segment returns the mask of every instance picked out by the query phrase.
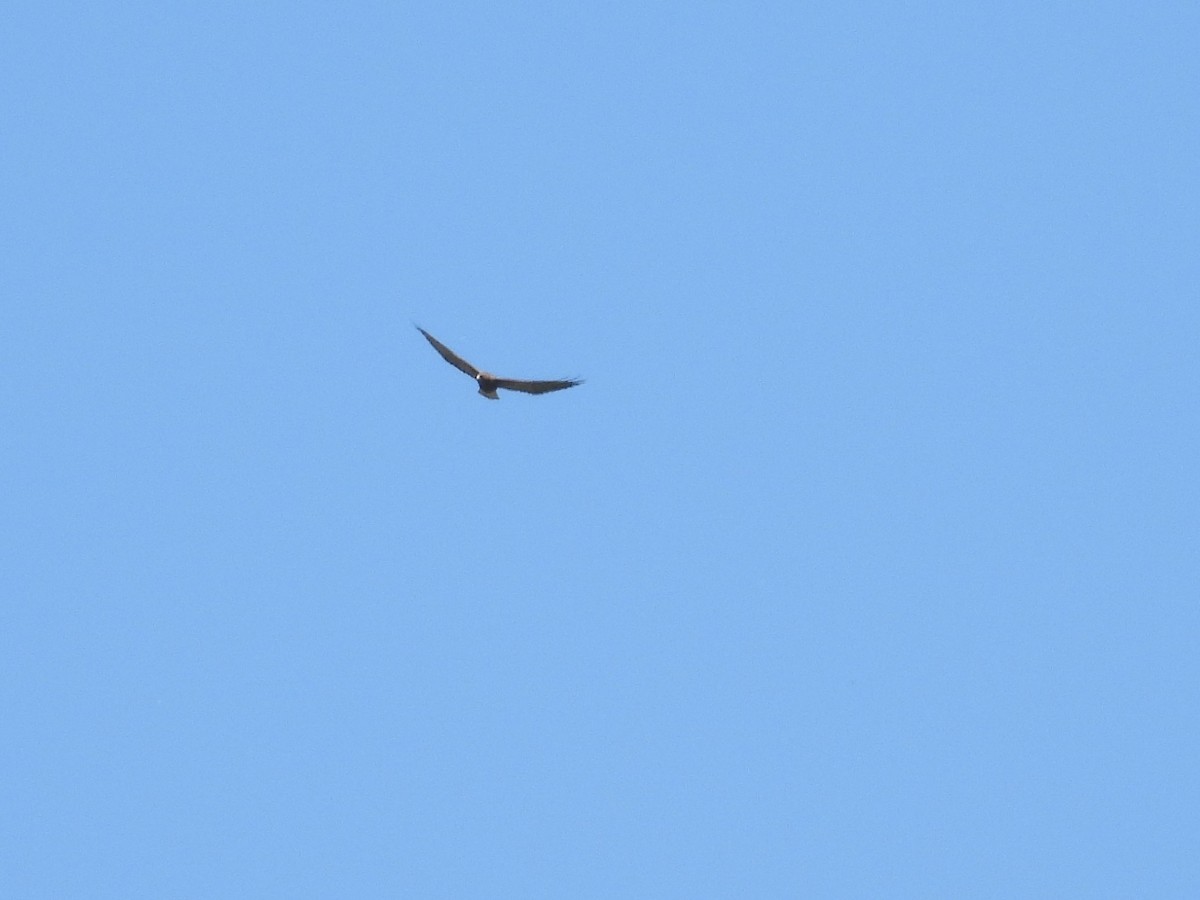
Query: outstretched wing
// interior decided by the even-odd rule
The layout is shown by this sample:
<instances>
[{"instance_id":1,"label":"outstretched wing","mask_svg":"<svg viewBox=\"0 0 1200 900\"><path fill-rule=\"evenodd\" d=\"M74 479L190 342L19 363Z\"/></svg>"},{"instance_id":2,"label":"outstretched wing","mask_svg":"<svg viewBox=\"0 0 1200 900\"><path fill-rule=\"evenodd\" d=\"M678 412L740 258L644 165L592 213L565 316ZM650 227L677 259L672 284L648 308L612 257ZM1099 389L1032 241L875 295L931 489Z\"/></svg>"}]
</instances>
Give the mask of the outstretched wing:
<instances>
[{"instance_id":1,"label":"outstretched wing","mask_svg":"<svg viewBox=\"0 0 1200 900\"><path fill-rule=\"evenodd\" d=\"M419 326L415 326L442 357L446 361L461 371L474 378L479 374L479 370L463 359Z\"/></svg>"},{"instance_id":2,"label":"outstretched wing","mask_svg":"<svg viewBox=\"0 0 1200 900\"><path fill-rule=\"evenodd\" d=\"M542 380L521 380L497 378L495 381L496 387L531 394L541 394L573 387L583 383L582 379Z\"/></svg>"}]
</instances>

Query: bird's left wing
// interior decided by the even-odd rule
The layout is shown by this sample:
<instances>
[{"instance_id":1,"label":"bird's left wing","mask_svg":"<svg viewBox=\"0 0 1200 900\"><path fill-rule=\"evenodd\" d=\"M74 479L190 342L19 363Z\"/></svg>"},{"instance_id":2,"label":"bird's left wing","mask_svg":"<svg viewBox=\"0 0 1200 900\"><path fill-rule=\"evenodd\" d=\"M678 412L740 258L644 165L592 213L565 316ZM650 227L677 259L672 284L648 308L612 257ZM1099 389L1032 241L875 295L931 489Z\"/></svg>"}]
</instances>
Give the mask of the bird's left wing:
<instances>
[{"instance_id":1,"label":"bird's left wing","mask_svg":"<svg viewBox=\"0 0 1200 900\"><path fill-rule=\"evenodd\" d=\"M465 360L460 357L422 328L416 326L418 330L445 360L474 379L479 374L479 370Z\"/></svg>"}]
</instances>

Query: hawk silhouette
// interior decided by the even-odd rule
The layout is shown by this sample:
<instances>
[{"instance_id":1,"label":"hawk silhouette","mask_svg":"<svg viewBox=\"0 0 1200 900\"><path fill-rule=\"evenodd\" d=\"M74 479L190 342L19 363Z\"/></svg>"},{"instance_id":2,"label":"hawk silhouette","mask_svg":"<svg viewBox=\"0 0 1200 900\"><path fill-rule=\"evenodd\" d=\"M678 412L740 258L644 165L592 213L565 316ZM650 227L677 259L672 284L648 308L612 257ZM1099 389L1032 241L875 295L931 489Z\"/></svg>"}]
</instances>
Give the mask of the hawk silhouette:
<instances>
[{"instance_id":1,"label":"hawk silhouette","mask_svg":"<svg viewBox=\"0 0 1200 900\"><path fill-rule=\"evenodd\" d=\"M541 394L569 388L583 383L582 379L536 380L522 380L502 378L478 369L455 353L419 326L415 326L440 355L450 364L476 380L480 394L489 399L499 399L497 389L507 389L532 394Z\"/></svg>"}]
</instances>

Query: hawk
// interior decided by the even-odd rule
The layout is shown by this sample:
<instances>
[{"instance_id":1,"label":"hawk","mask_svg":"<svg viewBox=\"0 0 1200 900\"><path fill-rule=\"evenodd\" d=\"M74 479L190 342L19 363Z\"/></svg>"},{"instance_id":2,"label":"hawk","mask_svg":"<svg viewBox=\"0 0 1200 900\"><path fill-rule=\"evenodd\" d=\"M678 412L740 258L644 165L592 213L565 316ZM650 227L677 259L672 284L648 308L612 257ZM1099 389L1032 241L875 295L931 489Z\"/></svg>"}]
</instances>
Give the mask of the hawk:
<instances>
[{"instance_id":1,"label":"hawk","mask_svg":"<svg viewBox=\"0 0 1200 900\"><path fill-rule=\"evenodd\" d=\"M478 385L479 393L489 399L500 399L496 390L501 388L532 394L541 394L573 387L582 383L582 379L536 380L522 380L502 378L478 369L455 353L422 328L416 326L418 330L442 357L446 361L461 371L474 378Z\"/></svg>"}]
</instances>

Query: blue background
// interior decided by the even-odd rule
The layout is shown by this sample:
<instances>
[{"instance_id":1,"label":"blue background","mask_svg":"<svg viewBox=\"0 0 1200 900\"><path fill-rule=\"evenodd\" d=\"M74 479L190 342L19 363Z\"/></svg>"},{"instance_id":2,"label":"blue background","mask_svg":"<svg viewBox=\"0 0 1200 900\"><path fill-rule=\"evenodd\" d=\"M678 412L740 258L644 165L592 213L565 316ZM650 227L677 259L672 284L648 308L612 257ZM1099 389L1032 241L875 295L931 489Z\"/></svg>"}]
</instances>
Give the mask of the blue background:
<instances>
[{"instance_id":1,"label":"blue background","mask_svg":"<svg viewBox=\"0 0 1200 900\"><path fill-rule=\"evenodd\" d=\"M0 45L0 370L2 497L0 664L0 893L8 897L729 897L1200 896L1200 390L1200 54L1200 8L1193 3L835 3L21 3L9 6ZM485 401L422 340L415 322L482 367L513 377L587 377L568 393Z\"/></svg>"}]
</instances>

